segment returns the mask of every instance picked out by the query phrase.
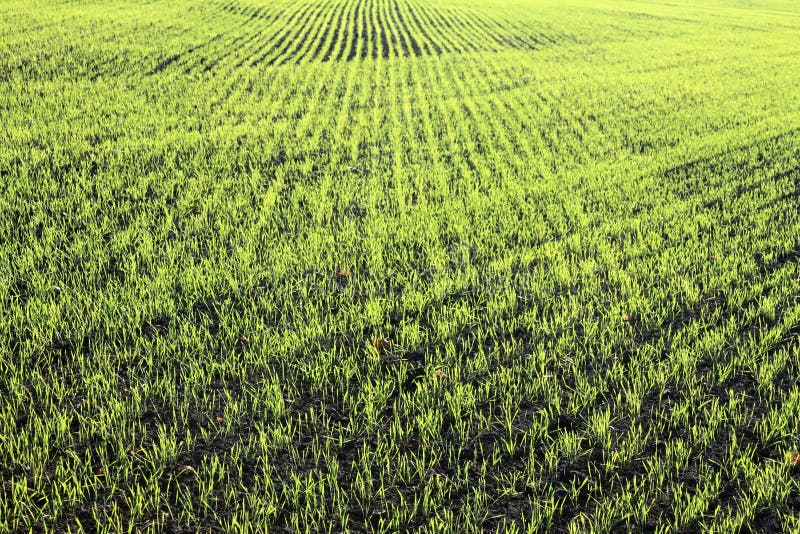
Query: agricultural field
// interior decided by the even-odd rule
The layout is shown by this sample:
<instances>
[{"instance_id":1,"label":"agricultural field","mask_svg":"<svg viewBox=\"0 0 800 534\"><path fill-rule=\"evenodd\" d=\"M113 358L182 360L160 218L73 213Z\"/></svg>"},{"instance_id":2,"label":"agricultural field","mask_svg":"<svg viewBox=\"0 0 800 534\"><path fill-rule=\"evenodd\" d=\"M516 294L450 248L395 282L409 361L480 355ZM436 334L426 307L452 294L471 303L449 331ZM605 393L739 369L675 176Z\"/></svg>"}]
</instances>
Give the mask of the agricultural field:
<instances>
[{"instance_id":1,"label":"agricultural field","mask_svg":"<svg viewBox=\"0 0 800 534\"><path fill-rule=\"evenodd\" d=\"M508 0L0 0L0 531L5 532L618 532L800 532L800 41L800 5L790 0Z\"/></svg>"}]
</instances>

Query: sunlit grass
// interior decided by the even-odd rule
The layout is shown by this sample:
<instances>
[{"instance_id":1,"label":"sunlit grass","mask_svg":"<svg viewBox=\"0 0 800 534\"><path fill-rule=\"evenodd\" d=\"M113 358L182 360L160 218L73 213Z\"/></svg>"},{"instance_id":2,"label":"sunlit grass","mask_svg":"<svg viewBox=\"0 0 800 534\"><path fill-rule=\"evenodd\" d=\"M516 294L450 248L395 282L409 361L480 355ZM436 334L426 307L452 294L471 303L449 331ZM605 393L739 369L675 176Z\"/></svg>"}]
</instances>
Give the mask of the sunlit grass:
<instances>
[{"instance_id":1,"label":"sunlit grass","mask_svg":"<svg viewBox=\"0 0 800 534\"><path fill-rule=\"evenodd\" d=\"M797 454L800 442L800 148L800 12L783 0L675 5L621 1L593 2L361 0L125 3L105 0L89 2L4 2L0 12L0 531L340 531L536 532L796 530L800 522Z\"/></svg>"}]
</instances>

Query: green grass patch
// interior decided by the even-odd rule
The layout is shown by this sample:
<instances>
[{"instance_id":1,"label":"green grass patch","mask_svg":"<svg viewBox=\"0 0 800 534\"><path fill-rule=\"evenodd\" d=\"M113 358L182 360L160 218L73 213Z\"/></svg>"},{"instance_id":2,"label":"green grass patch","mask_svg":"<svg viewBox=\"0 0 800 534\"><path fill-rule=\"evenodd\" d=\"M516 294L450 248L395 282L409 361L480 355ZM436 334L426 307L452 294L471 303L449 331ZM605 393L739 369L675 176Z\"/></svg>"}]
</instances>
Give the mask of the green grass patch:
<instances>
[{"instance_id":1,"label":"green grass patch","mask_svg":"<svg viewBox=\"0 0 800 534\"><path fill-rule=\"evenodd\" d=\"M800 387L800 9L783 0L689 2L436 0L6 1L0 5L0 531L539 532L695 532L796 531L800 526Z\"/></svg>"}]
</instances>

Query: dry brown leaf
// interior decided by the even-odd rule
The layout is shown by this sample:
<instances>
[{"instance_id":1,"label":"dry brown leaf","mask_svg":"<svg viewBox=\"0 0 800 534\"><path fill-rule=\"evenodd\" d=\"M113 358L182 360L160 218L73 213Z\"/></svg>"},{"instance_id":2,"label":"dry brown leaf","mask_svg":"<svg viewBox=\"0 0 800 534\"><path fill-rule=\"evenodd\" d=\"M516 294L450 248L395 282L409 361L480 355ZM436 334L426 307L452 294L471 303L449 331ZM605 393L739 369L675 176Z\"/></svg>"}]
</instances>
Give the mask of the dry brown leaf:
<instances>
[{"instance_id":1,"label":"dry brown leaf","mask_svg":"<svg viewBox=\"0 0 800 534\"><path fill-rule=\"evenodd\" d=\"M198 474L196 469L191 466L185 465L178 471L178 475L182 475L188 472L193 474L196 475Z\"/></svg>"}]
</instances>

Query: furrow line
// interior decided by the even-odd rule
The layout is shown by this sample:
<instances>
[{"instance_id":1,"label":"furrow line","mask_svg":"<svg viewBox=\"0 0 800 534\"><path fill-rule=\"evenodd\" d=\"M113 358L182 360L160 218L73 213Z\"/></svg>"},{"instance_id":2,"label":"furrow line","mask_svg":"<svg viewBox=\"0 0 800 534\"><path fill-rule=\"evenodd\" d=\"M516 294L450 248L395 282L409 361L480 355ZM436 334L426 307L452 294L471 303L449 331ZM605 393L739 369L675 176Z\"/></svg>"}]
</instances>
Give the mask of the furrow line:
<instances>
[{"instance_id":1,"label":"furrow line","mask_svg":"<svg viewBox=\"0 0 800 534\"><path fill-rule=\"evenodd\" d=\"M255 65L262 63L267 66L278 66L282 63L283 59L290 60L290 56L291 50L303 45L309 38L309 36L316 26L316 20L320 13L325 11L327 6L327 2L314 2L312 9L306 12L304 16L287 35L282 36L273 47L269 54L269 60L266 55L259 61L253 64Z\"/></svg>"},{"instance_id":2,"label":"furrow line","mask_svg":"<svg viewBox=\"0 0 800 534\"><path fill-rule=\"evenodd\" d=\"M310 43L303 53L297 58L296 64L301 62L310 63L318 61L321 51L326 47L330 45L331 39L335 32L335 28L333 26L340 17L346 6L346 2L338 0L331 3L326 13L323 21L320 25L320 30L315 37L313 45Z\"/></svg>"},{"instance_id":3,"label":"furrow line","mask_svg":"<svg viewBox=\"0 0 800 534\"><path fill-rule=\"evenodd\" d=\"M233 61L238 57L245 55L247 50L256 44L259 38L263 35L264 31L272 27L287 9L285 6L283 9L274 12L274 16L268 16L256 7L255 11L261 16L251 16L243 22L242 27L247 28L219 54L211 61L205 63L203 67L204 72L225 67L229 60ZM229 65L223 71L225 74L230 73L233 68Z\"/></svg>"},{"instance_id":4,"label":"furrow line","mask_svg":"<svg viewBox=\"0 0 800 534\"><path fill-rule=\"evenodd\" d=\"M398 41L403 56L408 57L419 57L420 53L416 42L406 26L402 22L397 12L397 0L385 0L384 5L387 18L387 23L392 30L393 34Z\"/></svg>"},{"instance_id":5,"label":"furrow line","mask_svg":"<svg viewBox=\"0 0 800 534\"><path fill-rule=\"evenodd\" d=\"M499 36L491 34L487 35L479 25L471 23L467 20L468 14L467 9L446 8L441 9L443 16L454 26L454 31L458 32L462 41L468 43L474 52L488 51L492 52L496 52L495 43L500 44Z\"/></svg>"},{"instance_id":6,"label":"furrow line","mask_svg":"<svg viewBox=\"0 0 800 534\"><path fill-rule=\"evenodd\" d=\"M360 15L363 10L362 0L357 0L352 18L350 21L351 36L350 43L350 47L347 52L347 56L343 59L347 61L352 61L358 57L358 50L361 39L360 30Z\"/></svg>"},{"instance_id":7,"label":"furrow line","mask_svg":"<svg viewBox=\"0 0 800 534\"><path fill-rule=\"evenodd\" d=\"M315 50L313 59L325 62L330 61L331 57L336 51L341 42L340 34L341 34L343 23L346 19L350 3L342 0L337 16L332 19L330 27L327 30L327 40L325 44Z\"/></svg>"},{"instance_id":8,"label":"furrow line","mask_svg":"<svg viewBox=\"0 0 800 534\"><path fill-rule=\"evenodd\" d=\"M398 29L393 23L391 19L390 6L388 1L384 1L382 0L380 13L381 17L381 22L383 33L383 38L386 39L388 34L389 45L390 47L388 57L403 57L405 48L404 43L401 42L401 38L398 34Z\"/></svg>"},{"instance_id":9,"label":"furrow line","mask_svg":"<svg viewBox=\"0 0 800 534\"><path fill-rule=\"evenodd\" d=\"M508 36L509 28L508 27L498 23L491 17L483 15L478 15L465 9L460 17L464 25L471 28L477 34L481 35L483 40L486 44L487 49L497 51L495 47L505 48L528 49L527 44L514 35Z\"/></svg>"},{"instance_id":10,"label":"furrow line","mask_svg":"<svg viewBox=\"0 0 800 534\"><path fill-rule=\"evenodd\" d=\"M275 21L273 33L261 40L261 44L256 52L241 60L238 66L247 64L252 68L262 63L279 49L284 46L287 46L288 37L306 22L308 17L313 11L314 2L307 1L295 3L295 8L284 21Z\"/></svg>"},{"instance_id":11,"label":"furrow line","mask_svg":"<svg viewBox=\"0 0 800 534\"><path fill-rule=\"evenodd\" d=\"M298 43L293 50L286 53L283 59L274 64L281 65L288 63L300 64L305 57L318 47L325 35L327 25L336 13L335 9L342 0L329 0L325 3L324 10L318 11L313 21L308 24L314 26L313 35L309 33L302 37L298 38Z\"/></svg>"},{"instance_id":12,"label":"furrow line","mask_svg":"<svg viewBox=\"0 0 800 534\"><path fill-rule=\"evenodd\" d=\"M456 53L461 51L445 33L444 28L435 23L428 11L421 2L414 0L406 0L406 4L411 12L418 25L425 30L430 37L430 41L445 52L450 53Z\"/></svg>"},{"instance_id":13,"label":"furrow line","mask_svg":"<svg viewBox=\"0 0 800 534\"><path fill-rule=\"evenodd\" d=\"M410 32L414 34L417 30L424 40L422 44L429 55L440 55L442 51L438 43L433 40L425 29L421 25L414 12L412 11L408 1L404 0L394 0L398 13L405 13L401 16L401 20L406 21Z\"/></svg>"},{"instance_id":14,"label":"furrow line","mask_svg":"<svg viewBox=\"0 0 800 534\"><path fill-rule=\"evenodd\" d=\"M384 59L388 58L388 44L386 40L383 26L379 23L379 14L381 3L379 0L370 2L369 15L370 35L374 45L371 52L371 57L373 60ZM377 71L374 76L378 79Z\"/></svg>"},{"instance_id":15,"label":"furrow line","mask_svg":"<svg viewBox=\"0 0 800 534\"><path fill-rule=\"evenodd\" d=\"M321 4L319 9L313 14L311 19L307 23L307 30L304 35L291 38L296 44L293 47L287 48L282 56L277 56L273 63L276 67L290 62L296 64L300 63L313 47L317 40L324 36L325 30L325 19L334 12L333 8L336 4L338 0L324 0Z\"/></svg>"},{"instance_id":16,"label":"furrow line","mask_svg":"<svg viewBox=\"0 0 800 534\"><path fill-rule=\"evenodd\" d=\"M319 82L314 92L314 96L310 101L308 112L303 115L297 126L297 132L298 142L305 143L306 138L312 147L318 147L319 151L331 149L320 146L323 136L328 144L334 141L327 136L335 116L334 111L341 97L339 90L346 75L346 69L339 66L324 62L319 62L317 72L324 71L323 75L318 76ZM337 53L348 45L343 38L335 38L335 33L340 30L340 26L335 26L329 37L330 41L330 53ZM358 0L349 0L341 3L342 7L339 14L339 20L350 15ZM319 158L322 153L314 156ZM331 157L330 151L326 156Z\"/></svg>"},{"instance_id":17,"label":"furrow line","mask_svg":"<svg viewBox=\"0 0 800 534\"><path fill-rule=\"evenodd\" d=\"M354 22L357 12L359 0L353 0L352 7L348 12L347 17L344 21L344 24L340 25L341 40L346 46L339 47L334 61L341 61L345 59L355 38L355 26Z\"/></svg>"},{"instance_id":18,"label":"furrow line","mask_svg":"<svg viewBox=\"0 0 800 534\"><path fill-rule=\"evenodd\" d=\"M415 31L408 22L404 18L400 4L400 0L388 0L390 9L393 17L397 22L398 27L402 32L406 39L407 43L412 55L419 57L423 55L422 48L418 40L414 35Z\"/></svg>"},{"instance_id":19,"label":"furrow line","mask_svg":"<svg viewBox=\"0 0 800 534\"><path fill-rule=\"evenodd\" d=\"M481 50L471 41L471 36L466 34L457 20L458 12L453 16L453 10L445 6L437 8L430 5L424 5L424 8L429 11L430 16L442 30L443 34L448 36L453 44L458 48L457 53L466 54Z\"/></svg>"}]
</instances>

